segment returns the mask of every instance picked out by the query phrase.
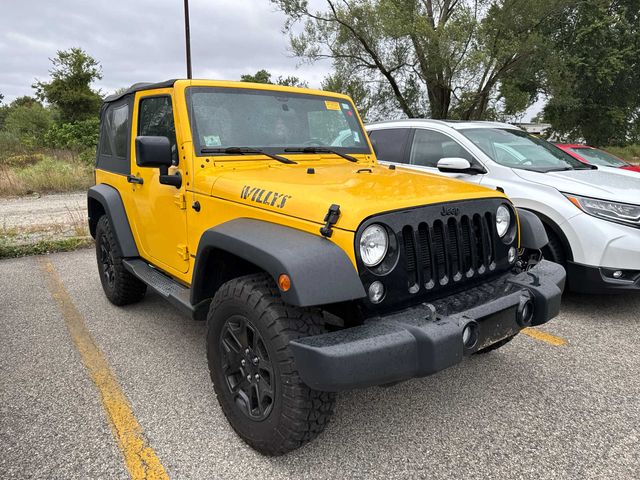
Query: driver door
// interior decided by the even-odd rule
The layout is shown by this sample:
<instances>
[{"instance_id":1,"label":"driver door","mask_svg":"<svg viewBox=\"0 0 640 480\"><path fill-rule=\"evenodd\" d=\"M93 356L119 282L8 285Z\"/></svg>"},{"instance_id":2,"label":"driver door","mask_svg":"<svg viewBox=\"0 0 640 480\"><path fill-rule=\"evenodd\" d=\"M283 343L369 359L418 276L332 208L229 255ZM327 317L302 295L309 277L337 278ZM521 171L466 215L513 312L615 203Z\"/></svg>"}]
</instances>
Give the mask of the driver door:
<instances>
[{"instance_id":1,"label":"driver door","mask_svg":"<svg viewBox=\"0 0 640 480\"><path fill-rule=\"evenodd\" d=\"M143 258L169 273L177 274L186 273L189 268L189 253L187 247L187 234L185 188L185 181L179 189L174 186L159 184L159 168L141 167L137 164L135 148L133 148L131 159L131 173L135 183L131 183L133 210L130 214L138 247ZM173 104L170 88L137 95L134 110L133 132L138 136L163 136L169 138L173 154L173 165L170 169L170 174L180 173L184 177L185 165L180 164L178 152Z\"/></svg>"}]
</instances>

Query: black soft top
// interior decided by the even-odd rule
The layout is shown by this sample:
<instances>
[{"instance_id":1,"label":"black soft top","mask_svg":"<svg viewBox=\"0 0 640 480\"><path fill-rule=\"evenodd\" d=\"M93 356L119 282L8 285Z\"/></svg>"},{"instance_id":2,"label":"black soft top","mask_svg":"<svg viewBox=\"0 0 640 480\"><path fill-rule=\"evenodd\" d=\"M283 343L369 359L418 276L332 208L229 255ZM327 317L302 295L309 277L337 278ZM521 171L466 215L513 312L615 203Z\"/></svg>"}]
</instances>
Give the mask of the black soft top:
<instances>
[{"instance_id":1,"label":"black soft top","mask_svg":"<svg viewBox=\"0 0 640 480\"><path fill-rule=\"evenodd\" d=\"M168 88L173 86L177 79L172 79L161 82L153 83L147 82L143 82L137 83L133 85L125 91L121 93L108 96L104 100L105 103L108 103L116 101L122 98L127 95L134 94L135 92L154 89L159 88Z\"/></svg>"}]
</instances>

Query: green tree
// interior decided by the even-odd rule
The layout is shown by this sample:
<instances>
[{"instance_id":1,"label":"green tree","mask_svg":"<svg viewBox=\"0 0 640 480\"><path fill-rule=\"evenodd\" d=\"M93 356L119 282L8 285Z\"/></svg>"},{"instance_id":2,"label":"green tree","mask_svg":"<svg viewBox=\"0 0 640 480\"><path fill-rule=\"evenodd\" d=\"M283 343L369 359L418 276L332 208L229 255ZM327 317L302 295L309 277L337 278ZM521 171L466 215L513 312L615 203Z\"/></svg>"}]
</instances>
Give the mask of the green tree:
<instances>
[{"instance_id":1,"label":"green tree","mask_svg":"<svg viewBox=\"0 0 640 480\"><path fill-rule=\"evenodd\" d=\"M72 48L64 51L58 51L56 57L51 59L53 67L50 73L51 78L49 82L36 81L33 86L36 90L37 97L53 106L59 114L61 123L85 120L98 115L102 100L100 93L91 89L91 83L102 78L101 67L98 61L93 58L80 48Z\"/></svg>"},{"instance_id":2,"label":"green tree","mask_svg":"<svg viewBox=\"0 0 640 480\"><path fill-rule=\"evenodd\" d=\"M581 138L596 147L638 141L640 110L640 2L636 0L582 0L563 17L554 35L554 54L546 68L548 102L544 109L544 118L551 123L554 130L567 137L577 139Z\"/></svg>"},{"instance_id":3,"label":"green tree","mask_svg":"<svg viewBox=\"0 0 640 480\"><path fill-rule=\"evenodd\" d=\"M269 71L262 69L253 74L249 74L241 75L241 82L247 82L269 84L275 84L285 86L300 87L307 88L308 86L307 82L300 79L300 78L293 76L284 77L280 76L274 81L272 79L272 75Z\"/></svg>"},{"instance_id":4,"label":"green tree","mask_svg":"<svg viewBox=\"0 0 640 480\"><path fill-rule=\"evenodd\" d=\"M310 6L308 0L270 0L289 17L284 29L291 33L291 45L295 54L308 61L331 59L337 71L350 71L368 90L371 96L387 100L386 110L392 110L409 117L430 116L434 118L447 118L451 116L468 119L484 118L500 107L503 111L526 107L534 101L540 78L534 75L532 64L539 64L546 51L546 36L540 33L568 0L541 0L534 2L512 0L326 0L326 9L318 11ZM302 23L302 33L295 33L294 25Z\"/></svg>"},{"instance_id":5,"label":"green tree","mask_svg":"<svg viewBox=\"0 0 640 480\"><path fill-rule=\"evenodd\" d=\"M349 72L336 70L335 72L328 76L322 81L321 88L323 90L344 94L352 98L360 114L364 121L370 121L380 119L381 110L384 105L384 101L380 101L380 98L366 86L362 80L349 74ZM374 115L374 106L382 107L376 110L378 115Z\"/></svg>"}]
</instances>

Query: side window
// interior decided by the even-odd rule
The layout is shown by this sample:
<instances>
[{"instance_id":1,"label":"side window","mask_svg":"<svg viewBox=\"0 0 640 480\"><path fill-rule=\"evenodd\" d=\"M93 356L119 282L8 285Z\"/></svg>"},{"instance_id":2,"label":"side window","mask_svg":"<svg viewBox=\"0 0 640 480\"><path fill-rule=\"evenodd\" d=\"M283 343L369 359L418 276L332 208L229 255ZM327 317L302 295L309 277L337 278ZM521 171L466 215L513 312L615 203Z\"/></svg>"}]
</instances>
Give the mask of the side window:
<instances>
[{"instance_id":1,"label":"side window","mask_svg":"<svg viewBox=\"0 0 640 480\"><path fill-rule=\"evenodd\" d=\"M125 98L116 102L108 104L103 110L101 118L101 128L98 152L97 168L117 173L126 174L130 171L129 159L130 127L130 109L129 98Z\"/></svg>"},{"instance_id":2,"label":"side window","mask_svg":"<svg viewBox=\"0 0 640 480\"><path fill-rule=\"evenodd\" d=\"M376 155L379 160L399 163L408 163L407 159L404 155L407 141L410 131L408 128L396 128L394 129L388 129L374 130L369 132L369 136L374 148Z\"/></svg>"},{"instance_id":3,"label":"side window","mask_svg":"<svg viewBox=\"0 0 640 480\"><path fill-rule=\"evenodd\" d=\"M464 158L472 162L473 158L463 147L446 135L435 131L423 129L416 129L412 146L410 160L411 164L436 168L439 160L446 157L457 157Z\"/></svg>"},{"instance_id":4,"label":"side window","mask_svg":"<svg viewBox=\"0 0 640 480\"><path fill-rule=\"evenodd\" d=\"M167 96L143 98L140 102L139 109L138 136L163 136L169 138L171 145L174 165L178 163L177 146L174 119L171 98Z\"/></svg>"}]
</instances>

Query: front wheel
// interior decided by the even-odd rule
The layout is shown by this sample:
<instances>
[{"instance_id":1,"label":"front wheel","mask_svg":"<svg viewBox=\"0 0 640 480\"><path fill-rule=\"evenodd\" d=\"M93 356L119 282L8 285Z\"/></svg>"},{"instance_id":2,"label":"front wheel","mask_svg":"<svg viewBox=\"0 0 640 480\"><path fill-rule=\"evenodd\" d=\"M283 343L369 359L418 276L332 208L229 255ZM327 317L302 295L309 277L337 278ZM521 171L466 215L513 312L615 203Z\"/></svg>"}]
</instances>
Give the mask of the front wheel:
<instances>
[{"instance_id":1,"label":"front wheel","mask_svg":"<svg viewBox=\"0 0 640 480\"><path fill-rule=\"evenodd\" d=\"M333 412L336 394L313 390L304 384L298 374L289 342L297 338L324 333L322 316L317 311L292 307L284 303L274 282L265 274L256 274L232 280L224 284L215 295L208 314L207 353L210 373L218 401L232 427L247 444L266 455L280 455L300 447L323 431Z\"/></svg>"}]
</instances>

